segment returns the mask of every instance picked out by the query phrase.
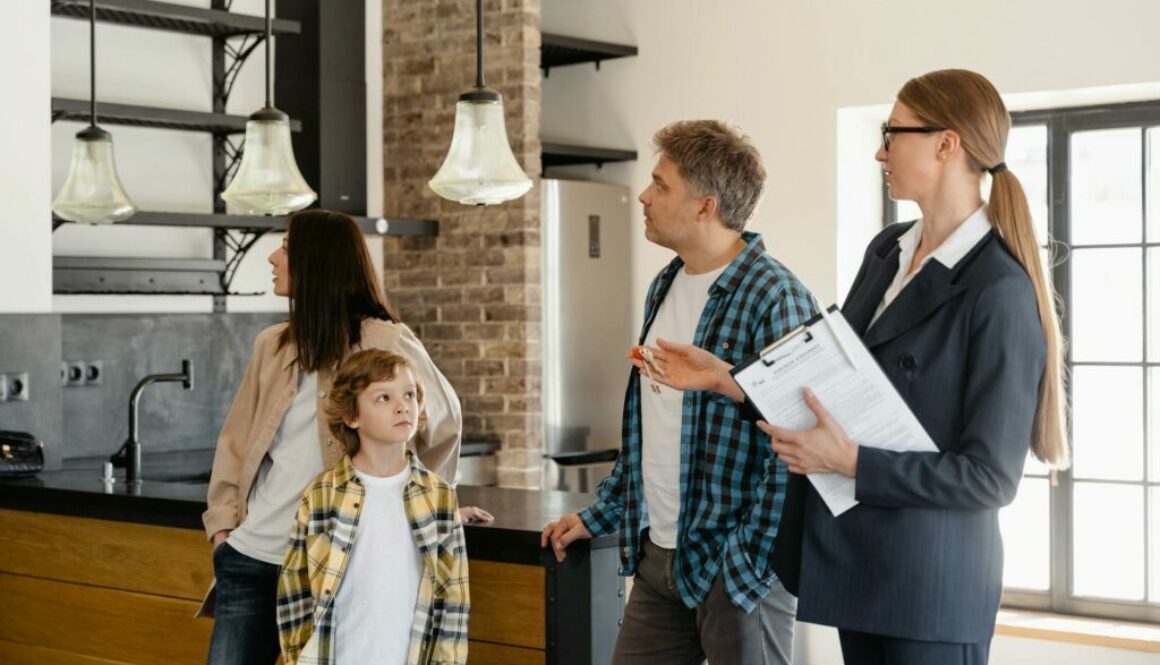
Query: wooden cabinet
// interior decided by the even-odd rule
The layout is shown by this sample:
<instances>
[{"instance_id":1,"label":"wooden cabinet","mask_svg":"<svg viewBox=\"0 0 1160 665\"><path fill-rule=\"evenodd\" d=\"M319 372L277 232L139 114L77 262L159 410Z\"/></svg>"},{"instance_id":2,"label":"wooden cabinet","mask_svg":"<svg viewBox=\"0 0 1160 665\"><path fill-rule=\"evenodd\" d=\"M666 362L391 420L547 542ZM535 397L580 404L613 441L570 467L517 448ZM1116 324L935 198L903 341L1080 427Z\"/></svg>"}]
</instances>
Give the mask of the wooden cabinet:
<instances>
[{"instance_id":1,"label":"wooden cabinet","mask_svg":"<svg viewBox=\"0 0 1160 665\"><path fill-rule=\"evenodd\" d=\"M199 529L0 507L0 662L9 665L178 665L204 664L213 623L193 617L212 579L211 549ZM592 549L587 542L574 546L562 565L538 548L538 532L530 528L545 518L538 511L524 526L468 527L471 599L469 665L602 665L608 663L623 607L623 583L616 575L616 546ZM509 494L489 487L485 496L474 496L480 489L465 489L466 501L517 516L519 501L539 500L530 493ZM4 505L4 488L0 487L0 505Z\"/></svg>"},{"instance_id":2,"label":"wooden cabinet","mask_svg":"<svg viewBox=\"0 0 1160 665\"><path fill-rule=\"evenodd\" d=\"M111 663L172 665L176 663L204 663L212 622L193 618L212 577L209 547L199 531L20 511L0 510L0 622L0 663Z\"/></svg>"}]
</instances>

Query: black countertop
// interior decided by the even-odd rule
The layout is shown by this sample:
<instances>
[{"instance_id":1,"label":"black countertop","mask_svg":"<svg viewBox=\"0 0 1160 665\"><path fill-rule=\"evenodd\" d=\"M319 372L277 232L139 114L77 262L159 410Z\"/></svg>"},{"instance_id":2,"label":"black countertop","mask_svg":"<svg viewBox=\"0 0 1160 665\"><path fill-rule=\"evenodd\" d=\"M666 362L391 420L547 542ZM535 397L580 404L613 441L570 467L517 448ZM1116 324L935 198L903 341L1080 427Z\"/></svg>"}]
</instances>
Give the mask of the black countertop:
<instances>
[{"instance_id":1,"label":"black countertop","mask_svg":"<svg viewBox=\"0 0 1160 665\"><path fill-rule=\"evenodd\" d=\"M194 451L186 453L160 453L144 456L142 474L146 481L132 490L119 479L109 488L100 479L101 458L67 461L61 471L43 473L31 478L0 480L0 508L202 530L201 514L205 510L207 485L204 476L212 458L212 451ZM478 505L493 514L496 520L490 524L466 525L469 556L480 559L539 565L547 553L539 548L540 531L548 522L568 512L577 512L591 504L592 496L584 493L512 489L460 485L458 491L460 505ZM572 545L584 549L601 549L618 545L614 535Z\"/></svg>"}]
</instances>

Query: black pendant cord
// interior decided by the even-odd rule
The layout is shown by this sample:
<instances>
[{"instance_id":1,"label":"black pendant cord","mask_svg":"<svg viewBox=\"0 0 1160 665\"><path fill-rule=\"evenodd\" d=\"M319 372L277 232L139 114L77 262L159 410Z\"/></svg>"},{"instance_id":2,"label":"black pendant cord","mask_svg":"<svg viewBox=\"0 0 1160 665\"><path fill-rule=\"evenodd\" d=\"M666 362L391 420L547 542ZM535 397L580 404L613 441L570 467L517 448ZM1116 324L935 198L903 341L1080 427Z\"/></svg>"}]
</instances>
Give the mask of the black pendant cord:
<instances>
[{"instance_id":1,"label":"black pendant cord","mask_svg":"<svg viewBox=\"0 0 1160 665\"><path fill-rule=\"evenodd\" d=\"M265 108L272 108L272 59L271 55L272 43L272 17L271 8L272 0L266 0L266 24L265 28L266 66L266 93Z\"/></svg>"},{"instance_id":2,"label":"black pendant cord","mask_svg":"<svg viewBox=\"0 0 1160 665\"><path fill-rule=\"evenodd\" d=\"M90 125L95 128L97 124L96 101L95 54L95 25L96 21L95 0L90 0Z\"/></svg>"},{"instance_id":3,"label":"black pendant cord","mask_svg":"<svg viewBox=\"0 0 1160 665\"><path fill-rule=\"evenodd\" d=\"M476 88L484 88L483 59L483 0L476 0L477 10L476 22L477 32L477 46L476 50L477 60L477 65Z\"/></svg>"}]
</instances>

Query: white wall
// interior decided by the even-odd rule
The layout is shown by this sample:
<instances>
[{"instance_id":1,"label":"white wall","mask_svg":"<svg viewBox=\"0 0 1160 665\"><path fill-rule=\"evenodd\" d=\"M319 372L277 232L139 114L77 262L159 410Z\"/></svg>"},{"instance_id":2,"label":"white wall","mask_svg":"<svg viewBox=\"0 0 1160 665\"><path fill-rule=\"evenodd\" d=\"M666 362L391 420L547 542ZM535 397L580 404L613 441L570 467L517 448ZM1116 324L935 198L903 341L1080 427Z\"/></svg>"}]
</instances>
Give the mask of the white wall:
<instances>
[{"instance_id":1,"label":"white wall","mask_svg":"<svg viewBox=\"0 0 1160 665\"><path fill-rule=\"evenodd\" d=\"M211 258L212 231L155 227L92 227L68 224L52 233L48 223L51 198L65 181L74 135L85 123L60 122L49 125L50 96L89 98L88 22L50 16L47 4L41 0L7 0L0 4L0 49L5 89L20 92L5 99L0 136L11 157L0 162L5 204L0 213L0 311L210 311L213 302L207 297L133 296L52 296L51 255ZM211 51L209 38L97 23L98 101L211 111ZM113 134L117 167L125 187L140 209L185 212L212 212L212 141L208 134L104 125ZM382 211L381 7L376 0L367 0L368 213L377 214ZM264 51L260 46L242 68L226 111L246 116L263 103ZM241 292L269 291L270 280L266 257L281 241L281 234L268 234L253 248L238 271L232 289ZM229 298L229 311L284 311L286 300L270 295ZM263 0L234 0L233 12L257 15L264 11ZM368 238L372 255L381 269L382 239ZM209 7L209 0L169 0L180 4Z\"/></svg>"},{"instance_id":2,"label":"white wall","mask_svg":"<svg viewBox=\"0 0 1160 665\"><path fill-rule=\"evenodd\" d=\"M0 161L0 194L4 202L0 209L0 312L45 312L51 309L50 140L48 121L50 109L49 66L49 20L47 6L39 0L7 0L0 9L0 64L0 89L8 91L0 107L0 145L4 153Z\"/></svg>"},{"instance_id":3,"label":"white wall","mask_svg":"<svg viewBox=\"0 0 1160 665\"><path fill-rule=\"evenodd\" d=\"M812 0L701 2L694 0L544 0L542 24L544 31L639 45L638 57L604 62L600 72L589 66L559 68L543 82L543 137L601 146L636 148L642 157L635 163L569 171L575 175L625 184L637 193L647 185L652 165L651 134L666 123L679 119L720 118L743 127L764 155L769 176L766 195L750 228L763 233L770 251L797 272L824 303L840 299L855 274L866 242L880 221L878 170L872 158L878 143L877 130L898 88L911 76L942 67L972 68L990 77L1015 108L1160 97L1160 44L1153 27L1160 24L1160 4L1152 0L1107 0L1097 4L1079 0L976 0L967 4L925 0ZM1000 636L993 645L993 663L1144 663L1153 655ZM647 284L671 255L635 234L633 291L638 325ZM799 663L824 664L841 662L833 629L803 625L798 638ZM636 206L632 222L643 225L643 216Z\"/></svg>"},{"instance_id":4,"label":"white wall","mask_svg":"<svg viewBox=\"0 0 1160 665\"><path fill-rule=\"evenodd\" d=\"M634 164L607 167L593 177L624 183L638 191L646 186L653 161L648 143L654 130L675 119L717 117L742 126L765 156L769 177L766 194L751 228L763 232L770 250L798 273L824 302L836 300L852 277L848 263L861 257L862 230L844 231L839 224L838 125L839 109L887 104L907 78L932 69L954 66L972 68L989 76L1004 93L1065 90L1158 81L1160 46L1151 29L1160 22L1160 4L1150 0L1108 0L1097 5L1082 0L979 0L969 3L936 3L920 0L788 0L781 2L754 0L707 3L694 0L587 0L583 2L544 0L543 30L639 45L639 57L606 62L598 73L590 66L553 69L543 88L543 130L545 137L637 149L642 158ZM647 283L669 256L637 235L634 288L639 311ZM865 165L872 170L876 136L865 139ZM865 195L867 181L851 186ZM874 132L879 120L862 126ZM633 221L644 223L638 209Z\"/></svg>"}]
</instances>

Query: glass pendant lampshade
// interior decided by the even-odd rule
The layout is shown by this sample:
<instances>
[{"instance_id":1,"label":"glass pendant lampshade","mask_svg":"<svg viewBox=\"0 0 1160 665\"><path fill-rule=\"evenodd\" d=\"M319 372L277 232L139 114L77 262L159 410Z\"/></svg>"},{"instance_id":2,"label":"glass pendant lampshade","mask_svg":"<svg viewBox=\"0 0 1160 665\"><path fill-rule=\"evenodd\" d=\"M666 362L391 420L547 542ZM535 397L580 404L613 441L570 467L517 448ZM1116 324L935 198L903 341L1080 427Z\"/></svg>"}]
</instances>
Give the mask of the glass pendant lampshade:
<instances>
[{"instance_id":1,"label":"glass pendant lampshade","mask_svg":"<svg viewBox=\"0 0 1160 665\"><path fill-rule=\"evenodd\" d=\"M477 34L476 39L477 59L476 86L459 96L456 109L454 132L448 153L441 167L427 185L441 197L467 205L493 205L518 198L531 189L532 182L523 171L512 152L507 136L501 94L483 86L483 25L482 0L477 0Z\"/></svg>"},{"instance_id":2,"label":"glass pendant lampshade","mask_svg":"<svg viewBox=\"0 0 1160 665\"><path fill-rule=\"evenodd\" d=\"M444 198L468 205L494 205L523 196L531 188L532 182L521 169L512 152L507 137L501 95L493 91L476 89L460 96L457 103L454 132L449 151L440 169L429 183L430 188Z\"/></svg>"},{"instance_id":3,"label":"glass pendant lampshade","mask_svg":"<svg viewBox=\"0 0 1160 665\"><path fill-rule=\"evenodd\" d=\"M286 114L274 108L266 107L252 114L247 122L242 160L235 177L222 195L233 211L240 214L284 215L304 208L316 200L317 194L309 187L298 168L292 150L289 122Z\"/></svg>"},{"instance_id":4,"label":"glass pendant lampshade","mask_svg":"<svg viewBox=\"0 0 1160 665\"><path fill-rule=\"evenodd\" d=\"M125 221L138 210L126 193L119 179L115 166L111 135L98 127L91 126L76 134L71 164L64 185L52 203L52 210L59 217L71 222L94 224L104 224Z\"/></svg>"},{"instance_id":5,"label":"glass pendant lampshade","mask_svg":"<svg viewBox=\"0 0 1160 665\"><path fill-rule=\"evenodd\" d=\"M105 224L125 221L138 210L124 190L116 171L111 134L97 126L95 63L95 0L90 1L90 125L76 134L73 153L65 183L54 199L51 208L56 216L71 222L94 224Z\"/></svg>"},{"instance_id":6,"label":"glass pendant lampshade","mask_svg":"<svg viewBox=\"0 0 1160 665\"><path fill-rule=\"evenodd\" d=\"M283 215L305 208L317 199L317 195L306 182L297 166L292 147L288 115L272 106L272 25L271 0L265 0L266 101L264 107L252 114L247 121L241 162L233 179L221 196L235 213L258 215Z\"/></svg>"}]
</instances>

